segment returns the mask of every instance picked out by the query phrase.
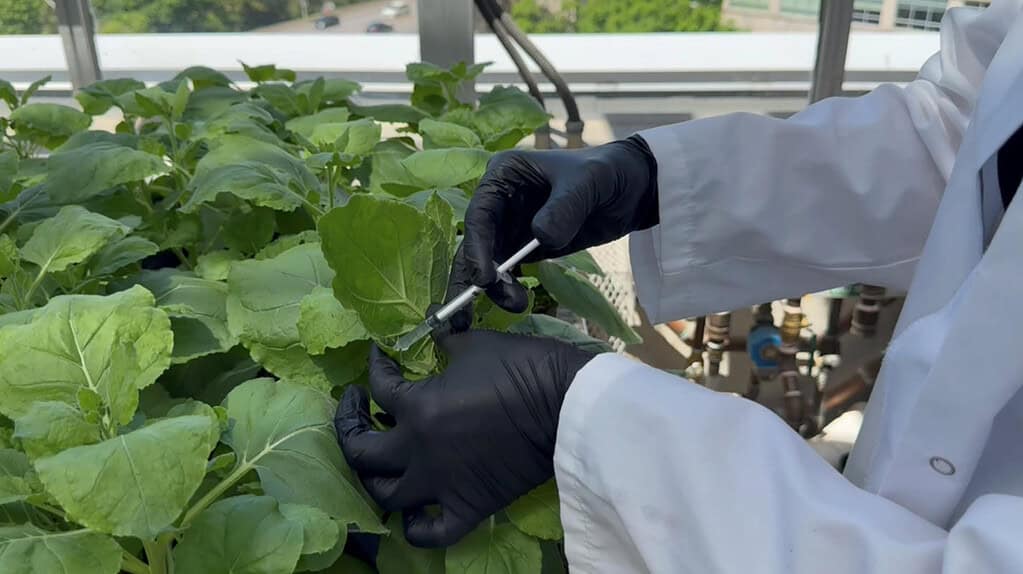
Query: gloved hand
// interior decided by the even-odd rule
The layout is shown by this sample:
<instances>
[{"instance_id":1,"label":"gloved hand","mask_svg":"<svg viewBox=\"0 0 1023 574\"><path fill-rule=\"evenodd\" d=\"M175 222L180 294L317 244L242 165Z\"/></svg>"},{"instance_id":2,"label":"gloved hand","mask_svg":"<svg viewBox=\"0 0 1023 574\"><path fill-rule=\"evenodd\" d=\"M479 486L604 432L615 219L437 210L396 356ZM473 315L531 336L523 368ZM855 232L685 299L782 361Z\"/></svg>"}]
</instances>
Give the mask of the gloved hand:
<instances>
[{"instance_id":1,"label":"gloved hand","mask_svg":"<svg viewBox=\"0 0 1023 574\"><path fill-rule=\"evenodd\" d=\"M351 384L340 400L335 420L338 439L348 463L359 475L369 495L386 511L404 511L404 527L408 542L420 547L434 547L452 545L477 526L481 521L553 476L553 459L558 420L563 399L575 375L594 355L558 340L486 331L473 331L440 337L438 344L448 357L448 366L442 374L417 382L405 382L397 365L374 345L370 353L369 382L374 400L397 420L394 428L385 432L371 429L368 398L364 388ZM428 505L440 505L440 515L432 515L423 508Z\"/></svg>"},{"instance_id":2,"label":"gloved hand","mask_svg":"<svg viewBox=\"0 0 1023 574\"><path fill-rule=\"evenodd\" d=\"M511 312L521 312L526 306L526 293L521 284L498 282L495 262L501 262L535 237L542 244L526 261L536 261L571 253L619 238L633 231L649 228L658 222L656 162L644 140L637 135L627 139L580 150L502 152L492 159L470 203L465 218L464 259L455 261L449 285L459 290L471 284L487 288L487 294L495 303ZM456 330L466 328L464 321L454 321Z\"/></svg>"}]
</instances>

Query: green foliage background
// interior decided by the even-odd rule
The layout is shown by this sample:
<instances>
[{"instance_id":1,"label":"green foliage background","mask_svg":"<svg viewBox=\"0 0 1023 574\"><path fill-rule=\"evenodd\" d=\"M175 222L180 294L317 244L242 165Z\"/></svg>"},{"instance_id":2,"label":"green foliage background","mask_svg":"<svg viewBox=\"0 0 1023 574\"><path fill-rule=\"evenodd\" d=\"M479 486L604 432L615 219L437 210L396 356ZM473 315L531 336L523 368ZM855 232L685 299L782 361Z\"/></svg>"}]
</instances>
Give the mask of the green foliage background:
<instances>
[{"instance_id":1,"label":"green foliage background","mask_svg":"<svg viewBox=\"0 0 1023 574\"><path fill-rule=\"evenodd\" d=\"M56 33L56 20L53 10L44 2L40 0L0 0L0 35L7 34L23 34Z\"/></svg>"},{"instance_id":2,"label":"green foliage background","mask_svg":"<svg viewBox=\"0 0 1023 574\"><path fill-rule=\"evenodd\" d=\"M518 0L512 4L511 13L521 28L528 33L630 33L722 31L731 29L721 18L720 1L691 2L670 0L564 0L558 9L551 10L544 2L536 0Z\"/></svg>"}]
</instances>

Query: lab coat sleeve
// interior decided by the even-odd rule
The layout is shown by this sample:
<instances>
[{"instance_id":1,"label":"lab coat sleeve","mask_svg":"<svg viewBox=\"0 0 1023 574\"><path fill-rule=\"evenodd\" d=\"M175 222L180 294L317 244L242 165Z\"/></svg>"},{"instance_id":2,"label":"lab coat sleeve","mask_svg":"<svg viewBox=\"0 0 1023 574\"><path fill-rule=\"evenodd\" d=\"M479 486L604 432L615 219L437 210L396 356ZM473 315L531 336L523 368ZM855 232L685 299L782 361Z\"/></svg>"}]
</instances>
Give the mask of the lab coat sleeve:
<instances>
[{"instance_id":1,"label":"lab coat sleeve","mask_svg":"<svg viewBox=\"0 0 1023 574\"><path fill-rule=\"evenodd\" d=\"M853 283L874 284L900 290L908 288L988 65L1020 11L1020 0L996 0L987 10L950 9L940 31L940 51L926 62L916 80L904 86L884 85L861 97L824 99L786 120L742 113L696 120L640 132L657 160L661 224L630 236L630 251L639 298L652 321L676 319L736 308Z\"/></svg>"},{"instance_id":2,"label":"lab coat sleeve","mask_svg":"<svg viewBox=\"0 0 1023 574\"><path fill-rule=\"evenodd\" d=\"M823 460L776 415L745 399L717 393L623 357L609 354L598 356L579 372L565 399L559 426L555 462L567 556L573 573L757 574L886 574L973 574L981 572L1023 572L1023 547L1018 542L1023 523L1023 499L996 494L979 498L949 532L890 501L855 487Z\"/></svg>"}]
</instances>

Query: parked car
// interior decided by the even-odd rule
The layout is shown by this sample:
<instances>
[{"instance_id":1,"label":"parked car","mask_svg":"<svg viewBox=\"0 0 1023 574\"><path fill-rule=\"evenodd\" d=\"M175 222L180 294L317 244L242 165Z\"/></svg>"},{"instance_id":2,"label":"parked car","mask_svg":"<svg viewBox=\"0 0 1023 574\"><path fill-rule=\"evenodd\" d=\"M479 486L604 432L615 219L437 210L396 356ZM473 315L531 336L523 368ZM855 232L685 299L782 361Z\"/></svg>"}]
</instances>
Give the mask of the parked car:
<instances>
[{"instance_id":1,"label":"parked car","mask_svg":"<svg viewBox=\"0 0 1023 574\"><path fill-rule=\"evenodd\" d=\"M407 14L411 11L408 3L402 0L392 0L389 4L382 9L381 15L387 18L393 18Z\"/></svg>"},{"instance_id":2,"label":"parked car","mask_svg":"<svg viewBox=\"0 0 1023 574\"><path fill-rule=\"evenodd\" d=\"M339 18L336 16L330 15L328 16L323 16L317 19L314 23L315 28L318 30L323 30L327 28L339 25Z\"/></svg>"},{"instance_id":3,"label":"parked car","mask_svg":"<svg viewBox=\"0 0 1023 574\"><path fill-rule=\"evenodd\" d=\"M366 29L366 33L389 33L394 31L393 26L382 22L372 22Z\"/></svg>"}]
</instances>

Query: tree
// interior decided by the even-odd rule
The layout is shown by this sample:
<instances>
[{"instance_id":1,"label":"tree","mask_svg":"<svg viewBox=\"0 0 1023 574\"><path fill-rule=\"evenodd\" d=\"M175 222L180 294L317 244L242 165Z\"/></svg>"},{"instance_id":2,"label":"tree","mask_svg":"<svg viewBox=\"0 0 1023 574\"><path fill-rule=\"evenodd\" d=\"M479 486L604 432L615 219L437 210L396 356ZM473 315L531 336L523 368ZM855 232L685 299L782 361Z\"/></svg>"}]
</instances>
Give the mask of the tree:
<instances>
[{"instance_id":1,"label":"tree","mask_svg":"<svg viewBox=\"0 0 1023 574\"><path fill-rule=\"evenodd\" d=\"M56 29L55 15L48 5L41 0L0 0L0 34L33 34L54 33Z\"/></svg>"},{"instance_id":2,"label":"tree","mask_svg":"<svg viewBox=\"0 0 1023 574\"><path fill-rule=\"evenodd\" d=\"M582 33L630 33L716 31L730 29L721 20L720 1L689 2L673 0L564 0L558 9L547 8L536 0L522 0L513 4L511 12L516 21L526 32L533 33L577 32Z\"/></svg>"}]
</instances>

